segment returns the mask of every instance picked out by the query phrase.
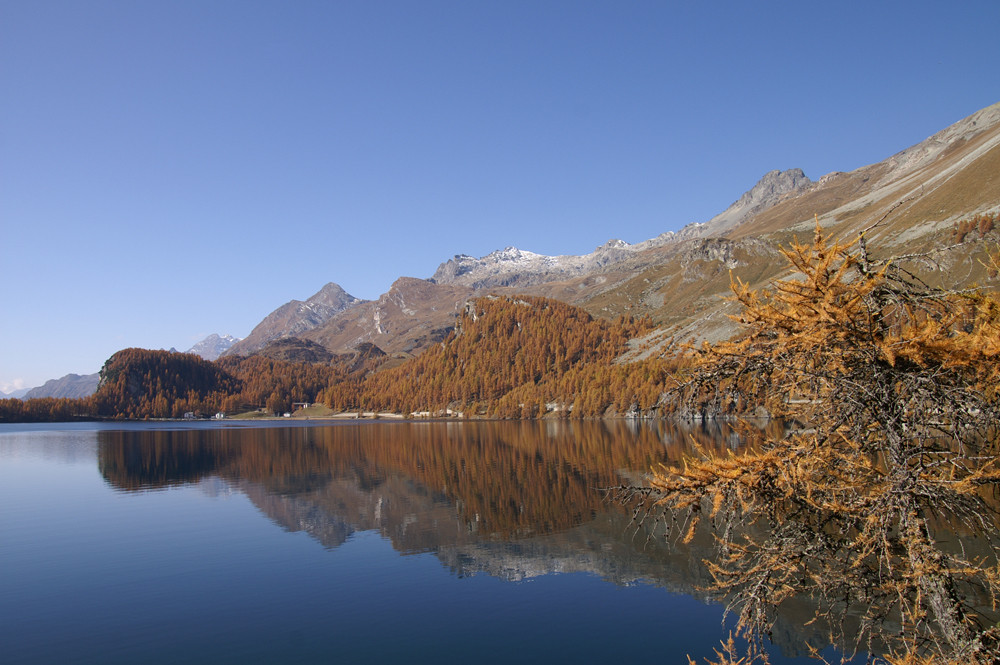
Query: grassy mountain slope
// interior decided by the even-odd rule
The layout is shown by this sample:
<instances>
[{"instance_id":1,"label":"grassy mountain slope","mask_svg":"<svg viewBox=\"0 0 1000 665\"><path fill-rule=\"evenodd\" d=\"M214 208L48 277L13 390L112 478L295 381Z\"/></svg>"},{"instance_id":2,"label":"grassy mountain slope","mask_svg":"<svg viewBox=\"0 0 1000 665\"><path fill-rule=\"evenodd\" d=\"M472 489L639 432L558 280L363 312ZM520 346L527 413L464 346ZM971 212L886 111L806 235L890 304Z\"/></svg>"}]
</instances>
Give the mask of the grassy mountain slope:
<instances>
[{"instance_id":1,"label":"grassy mountain slope","mask_svg":"<svg viewBox=\"0 0 1000 665\"><path fill-rule=\"evenodd\" d=\"M856 238L864 229L875 256L903 255L926 252L953 245L955 225L980 213L996 213L1000 208L1000 103L981 111L882 162L847 173L828 174L809 187L723 232L723 238L710 241L681 240L676 246L661 249L664 255L660 264L637 271L634 276L607 290L578 303L597 315L612 315L626 311L650 315L662 328L658 338L722 340L736 331L728 317L734 306L728 301L730 273L757 289L787 272L776 248L812 234L817 217L823 229L845 242ZM1000 240L995 232L981 236L973 234L960 246L911 265L930 284L964 287L976 284L996 287L996 278L989 275L982 259Z\"/></svg>"}]
</instances>

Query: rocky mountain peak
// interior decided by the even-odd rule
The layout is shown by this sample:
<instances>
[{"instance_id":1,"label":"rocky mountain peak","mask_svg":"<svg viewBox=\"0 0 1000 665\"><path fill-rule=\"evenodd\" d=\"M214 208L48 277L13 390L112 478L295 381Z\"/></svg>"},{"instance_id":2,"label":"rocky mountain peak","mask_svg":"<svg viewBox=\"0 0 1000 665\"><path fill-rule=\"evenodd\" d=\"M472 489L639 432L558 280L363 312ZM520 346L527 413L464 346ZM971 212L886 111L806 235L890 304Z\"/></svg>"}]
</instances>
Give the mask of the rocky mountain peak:
<instances>
[{"instance_id":1,"label":"rocky mountain peak","mask_svg":"<svg viewBox=\"0 0 1000 665\"><path fill-rule=\"evenodd\" d=\"M550 281L575 277L625 261L639 252L672 243L683 239L721 235L761 211L773 206L788 196L810 187L813 183L799 167L785 171L775 170L766 174L723 213L706 223L691 224L679 233L665 233L655 238L632 245L620 239L611 239L587 255L548 256L522 250L512 246L491 253L478 259L464 254L457 255L440 265L429 281L438 284L460 284L477 289L496 287L526 287Z\"/></svg>"},{"instance_id":2,"label":"rocky mountain peak","mask_svg":"<svg viewBox=\"0 0 1000 665\"><path fill-rule=\"evenodd\" d=\"M509 246L501 250L495 251L486 256L485 259L499 262L504 261L517 261L529 256L538 256L529 252L525 252L513 246Z\"/></svg>"},{"instance_id":3,"label":"rocky mountain peak","mask_svg":"<svg viewBox=\"0 0 1000 665\"><path fill-rule=\"evenodd\" d=\"M337 308L341 308L357 302L360 300L345 291L341 286L333 282L330 282L325 285L315 294L305 301L306 304L316 304L328 307Z\"/></svg>"},{"instance_id":4,"label":"rocky mountain peak","mask_svg":"<svg viewBox=\"0 0 1000 665\"><path fill-rule=\"evenodd\" d=\"M752 217L784 200L788 196L802 191L813 185L813 181L808 178L799 167L783 171L773 170L767 173L749 190L723 212L697 227L695 235L703 237L724 235L728 231L748 220Z\"/></svg>"},{"instance_id":5,"label":"rocky mountain peak","mask_svg":"<svg viewBox=\"0 0 1000 665\"><path fill-rule=\"evenodd\" d=\"M747 192L746 191L735 204L750 207L772 204L779 198L789 193L797 191L812 184L812 182L799 167L784 171L774 170L767 173Z\"/></svg>"},{"instance_id":6,"label":"rocky mountain peak","mask_svg":"<svg viewBox=\"0 0 1000 665\"><path fill-rule=\"evenodd\" d=\"M611 239L602 245L597 247L596 251L620 249L626 249L630 247L630 244L622 240L618 239Z\"/></svg>"},{"instance_id":7,"label":"rocky mountain peak","mask_svg":"<svg viewBox=\"0 0 1000 665\"><path fill-rule=\"evenodd\" d=\"M515 289L582 304L603 315L646 310L658 319L683 324L675 338L722 339L735 332L720 296L729 292L729 270L752 266L751 274L770 280L781 263L775 260L778 235L797 231L812 232L814 214L827 226L838 224L845 230L859 227L871 214L871 205L884 201L900 201L918 191L923 199L897 216L895 237L908 241L942 231L941 220L999 207L994 176L1000 155L1000 103L983 110L883 162L846 173L829 173L816 184L799 168L769 171L727 209L707 222L687 224L683 229L633 244L613 238L586 255L547 256L508 246L478 258L460 253L440 265L429 281L403 277L376 301L354 305L304 335L336 353L374 339L389 353L414 353L442 339L469 297L496 289ZM315 315L322 302L340 302L346 295L337 285L327 285L307 302L289 302L294 312L284 321L274 321L273 332L293 336L300 319Z\"/></svg>"},{"instance_id":8,"label":"rocky mountain peak","mask_svg":"<svg viewBox=\"0 0 1000 665\"><path fill-rule=\"evenodd\" d=\"M273 340L285 337L295 337L320 326L341 312L362 302L342 289L339 285L331 282L325 285L315 294L305 301L292 300L272 312L256 326L248 337L232 345L224 354L249 354L262 349Z\"/></svg>"},{"instance_id":9,"label":"rocky mountain peak","mask_svg":"<svg viewBox=\"0 0 1000 665\"><path fill-rule=\"evenodd\" d=\"M501 250L497 250L478 259L465 254L457 255L440 265L433 275L428 281L439 284L457 283L470 284L498 274L520 269L539 263L551 258L531 252L521 250L511 245Z\"/></svg>"}]
</instances>

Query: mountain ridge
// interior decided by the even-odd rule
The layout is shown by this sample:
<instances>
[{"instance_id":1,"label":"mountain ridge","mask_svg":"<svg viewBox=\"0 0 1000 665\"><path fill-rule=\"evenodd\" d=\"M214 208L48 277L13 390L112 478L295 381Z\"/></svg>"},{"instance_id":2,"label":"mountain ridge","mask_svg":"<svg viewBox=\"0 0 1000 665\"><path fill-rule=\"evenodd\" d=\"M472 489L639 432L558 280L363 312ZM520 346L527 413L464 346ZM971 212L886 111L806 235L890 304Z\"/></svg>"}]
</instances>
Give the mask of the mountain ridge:
<instances>
[{"instance_id":1,"label":"mountain ridge","mask_svg":"<svg viewBox=\"0 0 1000 665\"><path fill-rule=\"evenodd\" d=\"M802 190L814 184L799 167L784 171L774 170L767 173L750 189L724 211L707 222L689 224L677 232L666 232L654 238L633 244L617 239L611 239L588 254L551 256L539 254L509 246L478 258L467 255L457 255L441 264L428 281L441 284L458 283L478 290L493 287L531 286L548 281L575 277L593 272L624 261L641 252L692 237L704 237L722 233L740 224L753 215L775 205L789 195Z\"/></svg>"},{"instance_id":2,"label":"mountain ridge","mask_svg":"<svg viewBox=\"0 0 1000 665\"><path fill-rule=\"evenodd\" d=\"M99 379L99 373L84 375L70 373L57 379L48 380L41 386L35 387L29 390L23 395L22 399L51 398L68 398L73 399L87 397L93 394L97 390Z\"/></svg>"},{"instance_id":3,"label":"mountain ridge","mask_svg":"<svg viewBox=\"0 0 1000 665\"><path fill-rule=\"evenodd\" d=\"M586 255L547 256L510 246L477 258L462 253L442 262L429 279L401 277L377 301L355 301L326 317L309 320L305 328L282 308L302 308L295 300L274 311L256 328L269 328L268 334L252 334L229 353L253 352L252 338L298 336L321 344L336 354L362 342L371 342L390 352L418 353L446 335L464 301L477 295L523 293L564 300L605 318L627 313L648 314L669 333L661 338L722 339L736 330L727 317L730 272L756 286L764 285L783 270L777 249L797 235L811 234L817 218L823 228L848 240L891 210L891 216L868 234L871 246L894 252L922 251L940 245L957 219L1000 208L1000 105L996 104L978 111L882 161L847 172L827 173L814 182L799 168L769 171L719 215L632 245L614 238Z\"/></svg>"}]
</instances>

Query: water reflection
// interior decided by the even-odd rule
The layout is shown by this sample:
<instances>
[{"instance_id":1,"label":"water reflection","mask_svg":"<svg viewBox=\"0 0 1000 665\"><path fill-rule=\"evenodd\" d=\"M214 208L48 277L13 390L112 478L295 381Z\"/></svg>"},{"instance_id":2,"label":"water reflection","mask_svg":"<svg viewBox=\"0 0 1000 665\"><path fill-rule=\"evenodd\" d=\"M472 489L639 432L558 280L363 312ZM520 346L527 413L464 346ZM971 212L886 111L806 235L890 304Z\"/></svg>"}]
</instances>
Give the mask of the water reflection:
<instances>
[{"instance_id":1,"label":"water reflection","mask_svg":"<svg viewBox=\"0 0 1000 665\"><path fill-rule=\"evenodd\" d=\"M451 521L459 520L464 530L484 536L515 538L560 532L585 522L607 507L597 489L633 481L657 464L675 464L699 447L716 450L735 445L738 439L725 423L690 428L666 422L645 426L632 423L491 422L487 423L404 423L306 428L202 429L182 431L99 431L98 459L101 473L113 487L130 492L195 482L214 475L273 499L304 501L365 528L393 529L388 525L414 522L412 507L424 522L424 510L447 506ZM432 541L426 545L412 544L404 549L425 550L436 546Z\"/></svg>"},{"instance_id":2,"label":"water reflection","mask_svg":"<svg viewBox=\"0 0 1000 665\"><path fill-rule=\"evenodd\" d=\"M703 599L711 578L702 560L711 555L712 534L704 530L688 545L635 529L630 509L606 501L599 489L638 481L647 470L659 464L674 465L700 449L718 452L739 446L741 437L722 422L689 427L674 423L634 423L619 421L594 423L564 422L398 423L282 428L211 428L177 431L99 431L97 455L101 474L112 487L124 492L141 492L183 484L198 484L214 494L235 491L245 494L264 515L288 531L307 533L328 548L338 548L357 532L378 531L401 553L431 553L459 578L484 573L504 580L517 581L557 572L586 572L622 586L644 582ZM812 614L793 605L775 628L775 640L787 653L804 653L805 639L822 648L821 630L799 625Z\"/></svg>"}]
</instances>

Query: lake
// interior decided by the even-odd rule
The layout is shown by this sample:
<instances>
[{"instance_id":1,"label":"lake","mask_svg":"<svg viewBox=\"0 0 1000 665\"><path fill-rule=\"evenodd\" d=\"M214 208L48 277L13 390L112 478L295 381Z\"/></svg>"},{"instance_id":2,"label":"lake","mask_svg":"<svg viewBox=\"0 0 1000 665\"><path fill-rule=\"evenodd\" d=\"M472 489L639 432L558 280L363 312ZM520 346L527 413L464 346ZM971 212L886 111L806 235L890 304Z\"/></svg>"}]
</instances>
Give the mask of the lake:
<instances>
[{"instance_id":1,"label":"lake","mask_svg":"<svg viewBox=\"0 0 1000 665\"><path fill-rule=\"evenodd\" d=\"M640 481L645 471L660 463L673 464L692 451L692 442L711 448L736 447L740 439L727 430L652 422L539 422L188 423L0 425L0 660L5 663L484 663L617 662L628 659L685 664L688 653L701 663L730 631L721 606L701 590L710 581L702 559L710 555L711 534L700 534L689 546L634 527L629 508L606 502L599 488ZM792 609L779 618L772 649L775 663L802 663L805 639L823 646L818 631L801 627L810 614Z\"/></svg>"}]
</instances>

